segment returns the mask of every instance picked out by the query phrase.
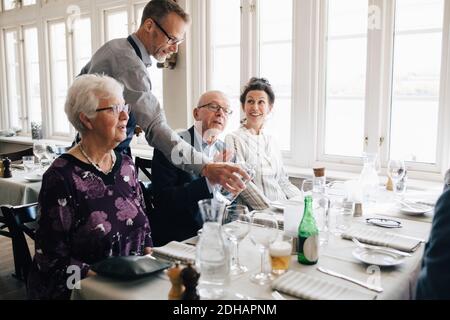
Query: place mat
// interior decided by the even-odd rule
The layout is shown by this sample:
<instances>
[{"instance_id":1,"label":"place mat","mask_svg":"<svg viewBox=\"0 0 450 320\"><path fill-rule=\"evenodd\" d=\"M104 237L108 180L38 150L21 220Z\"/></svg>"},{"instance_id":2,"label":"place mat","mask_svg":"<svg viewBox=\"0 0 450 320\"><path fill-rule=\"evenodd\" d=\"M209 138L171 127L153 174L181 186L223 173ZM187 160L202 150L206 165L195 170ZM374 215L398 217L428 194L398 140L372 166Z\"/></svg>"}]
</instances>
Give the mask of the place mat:
<instances>
[{"instance_id":1,"label":"place mat","mask_svg":"<svg viewBox=\"0 0 450 320\"><path fill-rule=\"evenodd\" d=\"M298 272L290 270L272 282L272 289L303 299L312 300L371 300L376 299L377 295L374 293L367 293L343 286L338 284L332 283L324 279Z\"/></svg>"},{"instance_id":2,"label":"place mat","mask_svg":"<svg viewBox=\"0 0 450 320\"><path fill-rule=\"evenodd\" d=\"M388 247L403 251L412 252L416 250L420 245L422 241L405 237L388 232L383 231L371 228L367 228L353 227L343 233L341 237L348 240L352 240L353 237L361 242L374 245Z\"/></svg>"},{"instance_id":3,"label":"place mat","mask_svg":"<svg viewBox=\"0 0 450 320\"><path fill-rule=\"evenodd\" d=\"M177 260L183 263L195 263L196 249L194 246L188 245L177 241L173 241L161 247L157 247L153 248L153 256L168 260Z\"/></svg>"}]
</instances>

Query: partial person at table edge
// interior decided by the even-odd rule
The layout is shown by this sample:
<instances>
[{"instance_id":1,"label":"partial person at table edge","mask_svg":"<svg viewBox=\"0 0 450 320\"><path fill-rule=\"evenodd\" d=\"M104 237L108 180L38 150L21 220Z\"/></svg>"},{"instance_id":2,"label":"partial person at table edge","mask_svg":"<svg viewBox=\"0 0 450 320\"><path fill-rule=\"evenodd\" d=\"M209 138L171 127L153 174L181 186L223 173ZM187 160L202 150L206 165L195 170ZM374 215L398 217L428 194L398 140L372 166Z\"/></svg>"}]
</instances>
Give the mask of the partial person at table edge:
<instances>
[{"instance_id":1,"label":"partial person at table edge","mask_svg":"<svg viewBox=\"0 0 450 320\"><path fill-rule=\"evenodd\" d=\"M54 161L44 175L38 202L38 226L35 239L35 253L28 277L27 294L30 299L69 299L73 283L67 279L79 280L95 273L90 270L91 265L111 256L141 255L150 253L153 244L143 196L132 159L128 156L113 150L117 145L126 138L126 124L128 120L128 105L124 104L123 87L119 82L107 76L93 75L85 75L77 78L69 89L65 105L65 111L71 124L81 133L81 141L74 147Z\"/></svg>"},{"instance_id":2,"label":"partial person at table edge","mask_svg":"<svg viewBox=\"0 0 450 320\"><path fill-rule=\"evenodd\" d=\"M425 247L421 270L419 276L416 289L416 299L425 300L450 299L450 209L450 190L446 190L440 197L437 202L435 208L431 231L428 241Z\"/></svg>"}]
</instances>

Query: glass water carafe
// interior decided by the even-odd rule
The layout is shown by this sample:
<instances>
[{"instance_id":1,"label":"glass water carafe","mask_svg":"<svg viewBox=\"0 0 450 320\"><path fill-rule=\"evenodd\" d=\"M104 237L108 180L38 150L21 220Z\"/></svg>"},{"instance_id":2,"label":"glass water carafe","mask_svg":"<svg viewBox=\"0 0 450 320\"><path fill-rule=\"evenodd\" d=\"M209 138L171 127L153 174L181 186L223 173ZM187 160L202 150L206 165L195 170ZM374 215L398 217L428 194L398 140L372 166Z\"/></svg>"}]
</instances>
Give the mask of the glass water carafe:
<instances>
[{"instance_id":1,"label":"glass water carafe","mask_svg":"<svg viewBox=\"0 0 450 320\"><path fill-rule=\"evenodd\" d=\"M222 297L226 294L224 288L227 284L229 280L230 266L229 250L226 246L222 235L221 224L223 215L225 208L225 203L215 199L199 200L199 208L204 222L202 231L197 245L196 260L196 265L200 273L199 286L199 293L202 299L217 299Z\"/></svg>"},{"instance_id":2,"label":"glass water carafe","mask_svg":"<svg viewBox=\"0 0 450 320\"><path fill-rule=\"evenodd\" d=\"M379 164L378 155L375 153L364 153L364 165L360 175L360 179L359 179L362 191L363 201L365 203L375 202L378 194L379 184L379 178L378 174L379 168Z\"/></svg>"}]
</instances>

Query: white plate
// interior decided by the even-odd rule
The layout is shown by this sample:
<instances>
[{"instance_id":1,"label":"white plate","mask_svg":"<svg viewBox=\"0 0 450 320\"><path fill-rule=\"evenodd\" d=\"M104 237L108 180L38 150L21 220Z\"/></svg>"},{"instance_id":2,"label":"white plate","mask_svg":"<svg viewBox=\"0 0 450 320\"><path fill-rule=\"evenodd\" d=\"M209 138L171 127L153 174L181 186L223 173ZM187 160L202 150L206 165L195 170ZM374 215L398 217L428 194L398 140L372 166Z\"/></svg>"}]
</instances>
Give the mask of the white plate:
<instances>
[{"instance_id":1,"label":"white plate","mask_svg":"<svg viewBox=\"0 0 450 320\"><path fill-rule=\"evenodd\" d=\"M433 210L435 208L434 207L421 204L419 205L418 203L417 208L414 207L416 206L412 204L411 207L404 205L400 205L399 207L399 211L402 213L406 215L415 216L422 215Z\"/></svg>"},{"instance_id":2,"label":"white plate","mask_svg":"<svg viewBox=\"0 0 450 320\"><path fill-rule=\"evenodd\" d=\"M280 202L272 202L271 201L270 206L278 210L283 211L284 211L285 207L285 205L284 205Z\"/></svg>"},{"instance_id":3,"label":"white plate","mask_svg":"<svg viewBox=\"0 0 450 320\"><path fill-rule=\"evenodd\" d=\"M404 262L404 258L398 255L391 253L374 250L367 249L357 247L359 248L354 249L352 253L355 258L365 263L370 265L387 266L395 266L400 264Z\"/></svg>"},{"instance_id":4,"label":"white plate","mask_svg":"<svg viewBox=\"0 0 450 320\"><path fill-rule=\"evenodd\" d=\"M26 176L23 178L29 182L38 182L42 180L42 175L37 174L34 174Z\"/></svg>"}]
</instances>

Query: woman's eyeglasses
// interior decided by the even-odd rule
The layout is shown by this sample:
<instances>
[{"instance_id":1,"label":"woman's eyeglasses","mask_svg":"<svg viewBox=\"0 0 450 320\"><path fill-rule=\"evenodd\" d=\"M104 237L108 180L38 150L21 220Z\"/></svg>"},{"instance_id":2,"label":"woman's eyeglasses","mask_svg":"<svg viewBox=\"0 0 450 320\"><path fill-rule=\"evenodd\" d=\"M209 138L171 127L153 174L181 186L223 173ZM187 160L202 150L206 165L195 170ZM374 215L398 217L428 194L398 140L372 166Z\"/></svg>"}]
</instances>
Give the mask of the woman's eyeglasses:
<instances>
[{"instance_id":1,"label":"woman's eyeglasses","mask_svg":"<svg viewBox=\"0 0 450 320\"><path fill-rule=\"evenodd\" d=\"M230 115L234 112L228 107L223 107L217 104L210 103L205 105L199 106L196 108L206 108L209 110L213 112L217 112L220 110L222 110L226 115Z\"/></svg>"},{"instance_id":2,"label":"woman's eyeglasses","mask_svg":"<svg viewBox=\"0 0 450 320\"><path fill-rule=\"evenodd\" d=\"M96 109L96 112L99 112L109 110L113 110L114 114L119 114L122 112L129 114L130 109L128 104L116 104L118 105L114 105L107 107Z\"/></svg>"}]
</instances>

